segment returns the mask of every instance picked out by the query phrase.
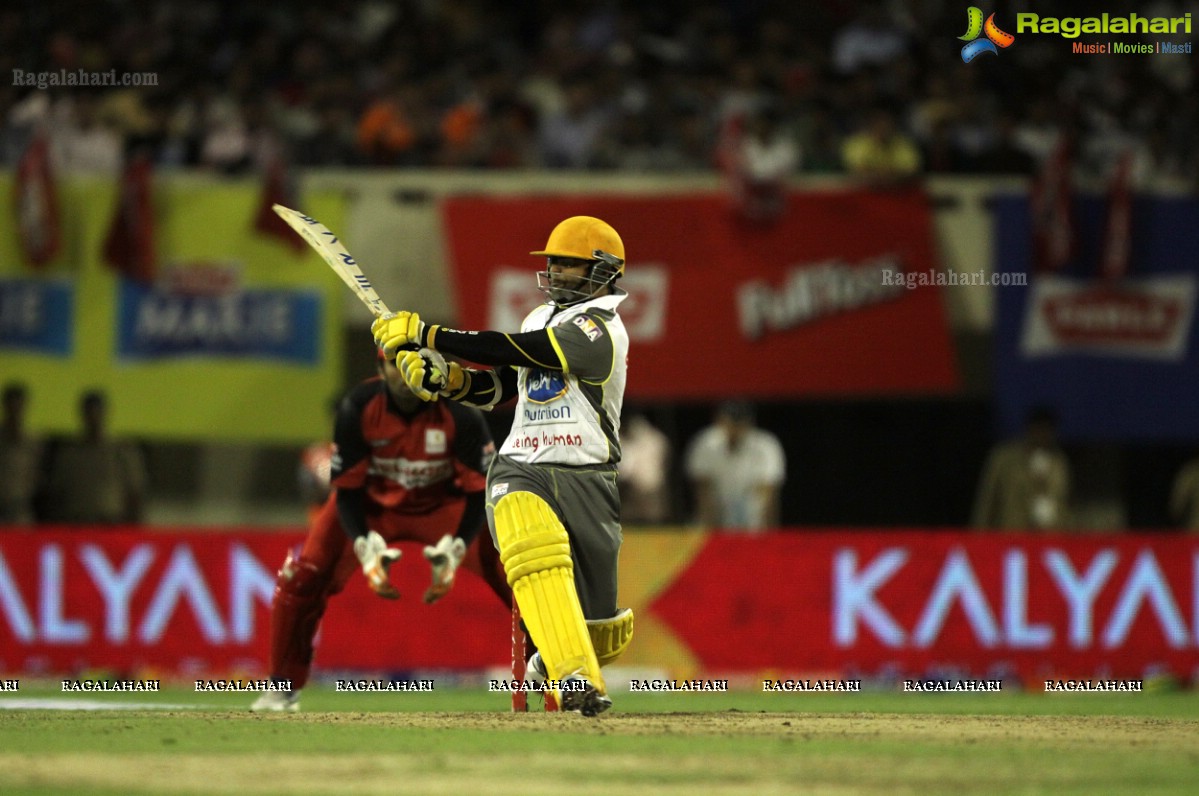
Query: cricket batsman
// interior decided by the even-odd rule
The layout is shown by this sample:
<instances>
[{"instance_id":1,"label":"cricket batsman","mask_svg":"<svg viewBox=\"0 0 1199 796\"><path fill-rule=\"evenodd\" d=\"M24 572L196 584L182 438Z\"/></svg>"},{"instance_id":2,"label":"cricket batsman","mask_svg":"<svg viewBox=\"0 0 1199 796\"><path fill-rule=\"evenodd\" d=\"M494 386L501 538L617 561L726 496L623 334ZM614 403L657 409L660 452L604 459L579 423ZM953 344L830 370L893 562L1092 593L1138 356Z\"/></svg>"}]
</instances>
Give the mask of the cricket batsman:
<instances>
[{"instance_id":1,"label":"cricket batsman","mask_svg":"<svg viewBox=\"0 0 1199 796\"><path fill-rule=\"evenodd\" d=\"M280 570L271 606L271 675L274 680L291 680L291 691L265 691L251 707L258 711L293 711L299 708L299 693L309 676L314 651L312 644L329 598L341 591L356 568L360 567L371 589L382 598L399 598L388 571L402 553L388 543L401 540L425 543L424 554L432 569L432 581L423 602L432 603L449 593L460 564L484 578L510 610L511 596L494 546L486 539L471 545L485 523L485 473L496 449L482 414L476 409L441 401L431 402L412 392L398 369L380 352L377 376L350 389L337 408L331 469L333 491L316 516L298 558L290 550Z\"/></svg>"},{"instance_id":2,"label":"cricket batsman","mask_svg":"<svg viewBox=\"0 0 1199 796\"><path fill-rule=\"evenodd\" d=\"M517 403L512 429L487 474L487 513L490 529L528 632L538 649L528 663L529 669L558 685L561 708L594 717L612 705L599 667L615 660L628 647L633 631L633 612L617 608L617 561L622 540L617 479L620 417L626 380L628 337L617 309L628 294L615 285L625 270L625 249L617 232L601 219L576 215L555 226L544 249L530 253L545 258L546 268L537 274L538 286L548 300L525 319L520 333L466 332L426 324L412 311L374 322L375 342L391 353L410 345L420 351L398 351L397 365L414 392L488 409L515 397ZM443 353L492 367L487 369L466 368L444 359Z\"/></svg>"}]
</instances>

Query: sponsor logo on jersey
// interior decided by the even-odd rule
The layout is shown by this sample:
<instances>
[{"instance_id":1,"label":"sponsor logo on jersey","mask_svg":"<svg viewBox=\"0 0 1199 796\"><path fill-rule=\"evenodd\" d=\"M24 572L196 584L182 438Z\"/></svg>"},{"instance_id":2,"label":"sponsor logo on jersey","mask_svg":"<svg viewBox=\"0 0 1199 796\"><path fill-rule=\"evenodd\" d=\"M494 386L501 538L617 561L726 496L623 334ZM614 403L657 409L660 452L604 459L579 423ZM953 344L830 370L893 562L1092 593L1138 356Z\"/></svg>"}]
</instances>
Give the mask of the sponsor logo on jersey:
<instances>
[{"instance_id":1,"label":"sponsor logo on jersey","mask_svg":"<svg viewBox=\"0 0 1199 796\"><path fill-rule=\"evenodd\" d=\"M563 396L568 388L563 372L538 369L532 369L527 377L525 385L526 395L531 402L542 404L551 402Z\"/></svg>"},{"instance_id":2,"label":"sponsor logo on jersey","mask_svg":"<svg viewBox=\"0 0 1199 796\"><path fill-rule=\"evenodd\" d=\"M602 329L587 316L582 315L573 319L571 322L580 328L588 338L593 342L603 335Z\"/></svg>"},{"instance_id":3,"label":"sponsor logo on jersey","mask_svg":"<svg viewBox=\"0 0 1199 796\"><path fill-rule=\"evenodd\" d=\"M447 437L446 432L442 429L437 429L432 428L426 429L425 436L425 449L428 454L441 454L446 452L447 448Z\"/></svg>"},{"instance_id":4,"label":"sponsor logo on jersey","mask_svg":"<svg viewBox=\"0 0 1199 796\"><path fill-rule=\"evenodd\" d=\"M386 478L395 482L407 489L414 489L430 486L451 479L454 474L454 463L449 460L428 461L424 460L409 460L404 458L384 459L386 458L372 458L368 471L369 475Z\"/></svg>"},{"instance_id":5,"label":"sponsor logo on jersey","mask_svg":"<svg viewBox=\"0 0 1199 796\"><path fill-rule=\"evenodd\" d=\"M505 482L503 483L498 483L493 485L491 491L491 498L493 499L507 494L509 487L509 483Z\"/></svg>"},{"instance_id":6,"label":"sponsor logo on jersey","mask_svg":"<svg viewBox=\"0 0 1199 796\"><path fill-rule=\"evenodd\" d=\"M526 406L522 412L526 423L535 424L554 422L569 421L573 419L570 404L564 404L559 406Z\"/></svg>"}]
</instances>

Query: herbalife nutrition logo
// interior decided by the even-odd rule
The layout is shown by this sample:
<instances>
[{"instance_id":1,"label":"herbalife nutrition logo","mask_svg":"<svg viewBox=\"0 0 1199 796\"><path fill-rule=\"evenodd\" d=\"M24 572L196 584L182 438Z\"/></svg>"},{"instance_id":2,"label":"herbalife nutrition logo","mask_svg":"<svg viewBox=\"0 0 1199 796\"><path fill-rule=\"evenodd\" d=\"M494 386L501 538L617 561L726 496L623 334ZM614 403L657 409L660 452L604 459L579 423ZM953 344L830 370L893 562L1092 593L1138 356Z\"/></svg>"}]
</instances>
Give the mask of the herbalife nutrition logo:
<instances>
[{"instance_id":1,"label":"herbalife nutrition logo","mask_svg":"<svg viewBox=\"0 0 1199 796\"><path fill-rule=\"evenodd\" d=\"M965 35L958 37L960 40L968 42L961 51L963 62L968 63L982 53L998 54L997 48L1008 48L1014 41L1014 36L1003 31L994 23L994 13L987 17L984 25L982 11L976 7L969 7L967 12L968 16L968 27ZM985 33L986 38L980 40L979 35Z\"/></svg>"}]
</instances>

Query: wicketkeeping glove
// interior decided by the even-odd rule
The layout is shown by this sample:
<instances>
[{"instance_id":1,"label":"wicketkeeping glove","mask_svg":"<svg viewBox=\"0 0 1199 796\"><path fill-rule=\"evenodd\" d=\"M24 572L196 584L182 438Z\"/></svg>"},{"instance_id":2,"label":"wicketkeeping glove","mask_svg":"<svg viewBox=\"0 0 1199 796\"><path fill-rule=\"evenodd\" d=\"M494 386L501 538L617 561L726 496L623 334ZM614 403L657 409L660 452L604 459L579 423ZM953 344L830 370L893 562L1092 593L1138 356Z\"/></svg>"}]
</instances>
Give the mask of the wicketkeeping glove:
<instances>
[{"instance_id":1,"label":"wicketkeeping glove","mask_svg":"<svg viewBox=\"0 0 1199 796\"><path fill-rule=\"evenodd\" d=\"M378 532L370 530L366 535L356 538L353 545L354 552L361 563L363 572L371 589L380 596L389 599L397 599L400 595L389 579L389 567L401 557L400 549L390 548Z\"/></svg>"},{"instance_id":2,"label":"wicketkeeping glove","mask_svg":"<svg viewBox=\"0 0 1199 796\"><path fill-rule=\"evenodd\" d=\"M384 349L386 353L390 354L406 346L413 346L419 348L430 347L438 326L425 324L415 312L397 312L393 317L377 319L372 325L371 329L376 345Z\"/></svg>"},{"instance_id":3,"label":"wicketkeeping glove","mask_svg":"<svg viewBox=\"0 0 1199 796\"><path fill-rule=\"evenodd\" d=\"M431 349L423 348L419 352L409 351L402 353L397 357L396 364L411 391L423 400L429 401L436 400L439 395L451 396L460 391L465 380L461 366L455 362L447 362L441 354Z\"/></svg>"}]
</instances>

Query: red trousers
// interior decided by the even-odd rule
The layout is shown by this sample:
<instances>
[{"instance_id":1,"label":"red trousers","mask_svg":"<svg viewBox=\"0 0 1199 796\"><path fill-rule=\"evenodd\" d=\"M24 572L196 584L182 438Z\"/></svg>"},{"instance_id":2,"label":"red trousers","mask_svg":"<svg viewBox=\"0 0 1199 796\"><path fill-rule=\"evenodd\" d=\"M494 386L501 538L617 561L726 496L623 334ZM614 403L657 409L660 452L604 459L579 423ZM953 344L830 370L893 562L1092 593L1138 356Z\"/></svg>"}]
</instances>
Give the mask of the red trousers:
<instances>
[{"instance_id":1,"label":"red trousers","mask_svg":"<svg viewBox=\"0 0 1199 796\"><path fill-rule=\"evenodd\" d=\"M315 516L298 560L290 557L279 574L272 604L271 621L271 676L290 680L294 689L302 688L309 677L314 650L313 641L330 597L340 592L361 566L339 521L334 492ZM455 533L461 518L465 500L450 500L428 514L409 515L385 511L368 511L367 527L379 533L388 542L406 541L434 545L443 535ZM468 549L462 566L484 579L505 605L511 607L512 598L498 554L488 532L484 528ZM452 599L452 593L443 599Z\"/></svg>"}]
</instances>

